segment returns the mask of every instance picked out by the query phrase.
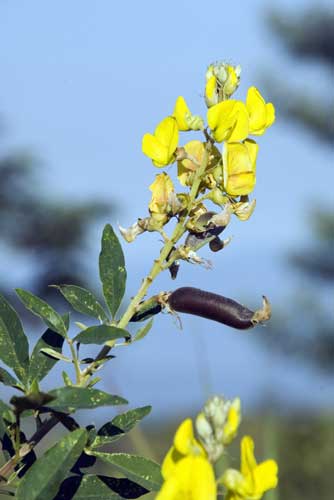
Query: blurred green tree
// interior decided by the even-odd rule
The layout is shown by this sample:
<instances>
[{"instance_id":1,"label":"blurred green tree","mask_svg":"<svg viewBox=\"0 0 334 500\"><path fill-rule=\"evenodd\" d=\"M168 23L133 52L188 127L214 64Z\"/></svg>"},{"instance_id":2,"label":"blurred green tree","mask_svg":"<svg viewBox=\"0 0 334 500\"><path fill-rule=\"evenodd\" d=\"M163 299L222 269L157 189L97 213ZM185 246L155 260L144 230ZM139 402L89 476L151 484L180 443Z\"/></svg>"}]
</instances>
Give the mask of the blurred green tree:
<instances>
[{"instance_id":1,"label":"blurred green tree","mask_svg":"<svg viewBox=\"0 0 334 500\"><path fill-rule=\"evenodd\" d=\"M266 338L270 346L281 349L285 352L300 355L315 366L328 372L334 372L334 321L332 299L328 301L328 297L333 297L334 273L334 217L333 206L322 204L309 213L307 222L311 233L311 240L308 245L292 252L288 257L288 261L292 268L301 272L306 285L303 291L299 290L295 293L291 306L286 306L277 319L269 329L269 334ZM302 81L299 89L288 86L281 81L270 79L271 94L277 108L324 142L324 147L332 148L334 137L334 98L333 87L334 65L334 10L323 6L315 6L293 17L272 10L268 17L269 26L285 46L292 57L296 68L298 63L307 61L314 79L315 71L318 82L328 80L328 90L324 96L313 85L313 93L307 94Z\"/></svg>"},{"instance_id":2,"label":"blurred green tree","mask_svg":"<svg viewBox=\"0 0 334 500\"><path fill-rule=\"evenodd\" d=\"M60 294L56 294L47 286L53 283L72 283L84 285L89 284L87 279L85 284L82 278L87 276L83 257L88 239L89 229L100 217L110 213L112 207L109 203L90 201L75 203L70 200L56 200L43 189L42 178L37 159L26 154L0 154L0 235L1 250L0 271L2 278L0 282L0 291L6 295L10 295L10 289L13 285L7 276L8 260L6 256L10 257L10 252L15 252L15 258L19 262L21 256L24 260L24 267L29 266L32 276L27 278L29 282L22 283L15 277L15 285L27 287L45 299L51 292L55 298Z\"/></svg>"}]
</instances>

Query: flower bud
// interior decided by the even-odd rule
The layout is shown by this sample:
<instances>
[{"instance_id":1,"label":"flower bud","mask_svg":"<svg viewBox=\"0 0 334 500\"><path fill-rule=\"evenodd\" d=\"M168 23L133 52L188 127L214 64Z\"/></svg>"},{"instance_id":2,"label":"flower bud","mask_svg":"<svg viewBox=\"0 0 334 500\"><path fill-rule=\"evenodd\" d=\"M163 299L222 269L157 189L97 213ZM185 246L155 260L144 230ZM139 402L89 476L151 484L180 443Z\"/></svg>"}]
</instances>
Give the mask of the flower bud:
<instances>
[{"instance_id":1,"label":"flower bud","mask_svg":"<svg viewBox=\"0 0 334 500\"><path fill-rule=\"evenodd\" d=\"M210 65L207 71L206 76L205 99L207 106L210 107L218 103L231 97L231 96L239 86L241 69L241 66L234 66L224 63L216 63Z\"/></svg>"},{"instance_id":2,"label":"flower bud","mask_svg":"<svg viewBox=\"0 0 334 500\"><path fill-rule=\"evenodd\" d=\"M218 187L212 189L209 194L208 197L211 201L217 205L221 206L222 205L226 202L228 198L226 197Z\"/></svg>"},{"instance_id":3,"label":"flower bud","mask_svg":"<svg viewBox=\"0 0 334 500\"><path fill-rule=\"evenodd\" d=\"M208 420L203 412L202 412L200 413L199 413L196 419L196 429L199 436L205 441L212 436L213 432L212 428Z\"/></svg>"}]
</instances>

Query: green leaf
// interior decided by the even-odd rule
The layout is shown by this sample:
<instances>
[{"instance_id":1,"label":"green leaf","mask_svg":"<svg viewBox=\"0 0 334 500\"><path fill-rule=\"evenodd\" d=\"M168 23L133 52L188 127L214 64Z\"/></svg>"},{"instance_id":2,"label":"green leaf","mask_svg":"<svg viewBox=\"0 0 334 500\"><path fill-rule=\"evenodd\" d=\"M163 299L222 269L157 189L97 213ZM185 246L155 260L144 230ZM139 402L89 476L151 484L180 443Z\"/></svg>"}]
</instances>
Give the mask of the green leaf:
<instances>
[{"instance_id":1,"label":"green leaf","mask_svg":"<svg viewBox=\"0 0 334 500\"><path fill-rule=\"evenodd\" d=\"M15 378L6 370L5 369L0 367L0 382L5 385L7 385L11 387L14 387L19 389L24 390L24 388L16 378Z\"/></svg>"},{"instance_id":2,"label":"green leaf","mask_svg":"<svg viewBox=\"0 0 334 500\"><path fill-rule=\"evenodd\" d=\"M147 415L149 414L152 408L151 406L146 406L127 411L127 412L118 415L109 422L105 424L99 429L98 434L92 444L92 448L95 448L117 440L130 430Z\"/></svg>"},{"instance_id":3,"label":"green leaf","mask_svg":"<svg viewBox=\"0 0 334 500\"><path fill-rule=\"evenodd\" d=\"M85 429L79 429L68 434L36 461L29 470L19 484L16 495L18 500L52 500L56 494L62 481L63 481L67 474L82 452L86 443L87 437L87 433Z\"/></svg>"},{"instance_id":4,"label":"green leaf","mask_svg":"<svg viewBox=\"0 0 334 500\"><path fill-rule=\"evenodd\" d=\"M44 378L57 362L58 360L44 355L41 350L46 348L50 348L54 351L61 353L64 340L64 337L58 333L50 329L47 329L36 343L30 358L29 375L29 380L30 384L34 379L40 381Z\"/></svg>"},{"instance_id":5,"label":"green leaf","mask_svg":"<svg viewBox=\"0 0 334 500\"><path fill-rule=\"evenodd\" d=\"M72 359L55 350L54 350L51 348L44 348L40 349L40 352L52 358L57 360L61 360L70 363L72 363Z\"/></svg>"},{"instance_id":6,"label":"green leaf","mask_svg":"<svg viewBox=\"0 0 334 500\"><path fill-rule=\"evenodd\" d=\"M70 409L94 408L102 406L110 406L128 404L127 400L115 395L111 395L98 389L66 386L49 392L49 394L55 397L55 400L48 406L59 411L67 411Z\"/></svg>"},{"instance_id":7,"label":"green leaf","mask_svg":"<svg viewBox=\"0 0 334 500\"><path fill-rule=\"evenodd\" d=\"M125 292L126 278L126 273L124 257L122 249L117 237L112 229L111 225L107 224L104 229L101 244L101 250L99 258L99 264L100 278L102 283L105 300L112 315L114 317L119 307Z\"/></svg>"},{"instance_id":8,"label":"green leaf","mask_svg":"<svg viewBox=\"0 0 334 500\"><path fill-rule=\"evenodd\" d=\"M84 288L74 285L59 285L61 286L56 286L65 298L72 306L75 310L81 313L86 315L91 316L103 322L107 322L109 319L107 315L102 306L92 292Z\"/></svg>"},{"instance_id":9,"label":"green leaf","mask_svg":"<svg viewBox=\"0 0 334 500\"><path fill-rule=\"evenodd\" d=\"M148 492L148 490L125 478L117 478L106 476L85 474L82 476L72 476L66 479L62 484L57 496L57 500L67 500L71 499L78 500L112 500L133 499L138 498Z\"/></svg>"},{"instance_id":10,"label":"green leaf","mask_svg":"<svg viewBox=\"0 0 334 500\"><path fill-rule=\"evenodd\" d=\"M63 319L61 315L56 312L50 305L41 299L30 292L26 291L22 289L18 288L16 292L20 299L29 311L43 319L47 326L56 332L65 337L67 333L67 329Z\"/></svg>"},{"instance_id":11,"label":"green leaf","mask_svg":"<svg viewBox=\"0 0 334 500\"><path fill-rule=\"evenodd\" d=\"M79 333L74 339L74 341L84 344L103 344L108 341L117 339L122 338L128 339L132 336L125 330L114 326L102 325L90 327Z\"/></svg>"},{"instance_id":12,"label":"green leaf","mask_svg":"<svg viewBox=\"0 0 334 500\"><path fill-rule=\"evenodd\" d=\"M128 432L139 422L146 416L151 412L152 408L151 406L143 406L145 407L140 407L126 412L118 415L111 421L111 424L119 428L124 432ZM98 432L98 434L103 435L107 424L105 424Z\"/></svg>"},{"instance_id":13,"label":"green leaf","mask_svg":"<svg viewBox=\"0 0 334 500\"><path fill-rule=\"evenodd\" d=\"M64 371L62 371L62 376L65 386L72 386L73 384L68 374Z\"/></svg>"},{"instance_id":14,"label":"green leaf","mask_svg":"<svg viewBox=\"0 0 334 500\"><path fill-rule=\"evenodd\" d=\"M8 366L13 369L19 380L25 384L27 381L27 375L29 363L29 352L28 341L19 318L16 312L4 298L4 297L0 295L0 359Z\"/></svg>"},{"instance_id":15,"label":"green leaf","mask_svg":"<svg viewBox=\"0 0 334 500\"><path fill-rule=\"evenodd\" d=\"M143 327L138 330L133 339L133 342L136 341L142 340L148 333L151 329L153 324L153 319L152 319L146 323Z\"/></svg>"},{"instance_id":16,"label":"green leaf","mask_svg":"<svg viewBox=\"0 0 334 500\"><path fill-rule=\"evenodd\" d=\"M151 491L156 491L160 489L163 480L161 474L160 465L153 461L142 457L125 453L114 453L90 452L95 456L107 463L113 465L128 478Z\"/></svg>"}]
</instances>

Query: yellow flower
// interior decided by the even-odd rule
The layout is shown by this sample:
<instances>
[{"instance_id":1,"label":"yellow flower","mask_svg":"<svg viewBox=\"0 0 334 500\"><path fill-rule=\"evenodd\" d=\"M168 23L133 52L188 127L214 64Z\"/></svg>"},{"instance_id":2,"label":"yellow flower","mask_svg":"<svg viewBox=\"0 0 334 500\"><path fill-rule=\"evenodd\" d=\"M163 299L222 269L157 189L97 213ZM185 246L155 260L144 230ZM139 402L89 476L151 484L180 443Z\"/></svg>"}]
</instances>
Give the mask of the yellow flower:
<instances>
[{"instance_id":1,"label":"yellow flower","mask_svg":"<svg viewBox=\"0 0 334 500\"><path fill-rule=\"evenodd\" d=\"M178 161L178 178L181 185L186 186L191 186L194 178L194 174L198 168L202 163L205 150L205 144L197 140L193 140L184 145L184 149L189 158ZM209 170L221 160L221 155L216 147L212 147L208 161L207 169Z\"/></svg>"},{"instance_id":2,"label":"yellow flower","mask_svg":"<svg viewBox=\"0 0 334 500\"><path fill-rule=\"evenodd\" d=\"M156 128L154 135L148 133L143 136L142 145L142 150L145 155L152 159L154 165L158 167L163 167L174 162L175 157L175 153L178 143L178 129L176 119L170 116L161 121Z\"/></svg>"},{"instance_id":3,"label":"yellow flower","mask_svg":"<svg viewBox=\"0 0 334 500\"><path fill-rule=\"evenodd\" d=\"M162 465L162 474L165 481L161 489L155 500L216 500L216 485L214 473L212 466L208 460L204 449L194 436L192 420L188 418L181 423L175 435L173 445L167 454Z\"/></svg>"},{"instance_id":4,"label":"yellow flower","mask_svg":"<svg viewBox=\"0 0 334 500\"><path fill-rule=\"evenodd\" d=\"M177 122L178 127L180 131L198 130L202 130L204 127L204 123L201 117L196 115L192 115L185 100L182 96L179 96L176 101L176 102L173 114Z\"/></svg>"},{"instance_id":5,"label":"yellow flower","mask_svg":"<svg viewBox=\"0 0 334 500\"><path fill-rule=\"evenodd\" d=\"M178 161L178 178L182 186L188 186L192 185L192 182L195 172L201 163L205 149L204 145L201 141L193 140L184 145L184 149L187 155L194 160L189 159L185 159L181 161Z\"/></svg>"},{"instance_id":6,"label":"yellow flower","mask_svg":"<svg viewBox=\"0 0 334 500\"><path fill-rule=\"evenodd\" d=\"M275 109L272 103L266 103L264 99L256 87L250 87L247 94L246 105L249 116L249 128L250 134L257 135L262 135L268 127L272 125L275 120Z\"/></svg>"},{"instance_id":7,"label":"yellow flower","mask_svg":"<svg viewBox=\"0 0 334 500\"><path fill-rule=\"evenodd\" d=\"M188 418L181 423L174 437L174 441L173 445L168 452L162 464L162 476L166 479L172 474L178 462L183 458L189 455L206 457L206 452L200 443L196 440L194 436L192 420Z\"/></svg>"},{"instance_id":8,"label":"yellow flower","mask_svg":"<svg viewBox=\"0 0 334 500\"><path fill-rule=\"evenodd\" d=\"M258 146L256 142L248 139L241 143L225 143L223 153L223 176L224 188L227 194L234 196L247 195L253 190L256 182L256 161L258 150Z\"/></svg>"},{"instance_id":9,"label":"yellow flower","mask_svg":"<svg viewBox=\"0 0 334 500\"><path fill-rule=\"evenodd\" d=\"M171 194L174 193L174 188L173 183L170 177L164 172L157 175L154 181L149 188L152 193L152 197L151 201L149 205L150 212L156 214L165 214L169 211L169 207L171 199Z\"/></svg>"},{"instance_id":10,"label":"yellow flower","mask_svg":"<svg viewBox=\"0 0 334 500\"><path fill-rule=\"evenodd\" d=\"M226 500L260 500L266 491L276 487L278 482L277 476L278 470L278 466L274 460L266 460L258 465L254 456L254 443L251 437L246 436L242 439L241 446L241 472L234 469L227 469L223 475L221 481L227 490Z\"/></svg>"},{"instance_id":11,"label":"yellow flower","mask_svg":"<svg viewBox=\"0 0 334 500\"><path fill-rule=\"evenodd\" d=\"M188 455L177 463L172 475L166 479L155 500L217 500L217 492L215 478L213 469L210 463L206 458L199 456Z\"/></svg>"},{"instance_id":12,"label":"yellow flower","mask_svg":"<svg viewBox=\"0 0 334 500\"><path fill-rule=\"evenodd\" d=\"M229 101L224 101L209 108L207 115L208 124L212 131L214 139L218 142L226 141L235 142L244 140L248 136L249 130L249 119L247 110L245 105L243 102L235 100L227 100Z\"/></svg>"}]
</instances>

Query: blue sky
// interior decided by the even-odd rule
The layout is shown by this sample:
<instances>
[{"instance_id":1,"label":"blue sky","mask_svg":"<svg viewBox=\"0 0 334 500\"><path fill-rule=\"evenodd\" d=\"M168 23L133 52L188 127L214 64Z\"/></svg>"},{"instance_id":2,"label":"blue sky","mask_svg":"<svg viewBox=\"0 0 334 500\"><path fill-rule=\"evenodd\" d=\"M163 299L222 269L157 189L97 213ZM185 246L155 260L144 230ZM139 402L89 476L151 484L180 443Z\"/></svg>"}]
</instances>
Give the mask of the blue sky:
<instances>
[{"instance_id":1,"label":"blue sky","mask_svg":"<svg viewBox=\"0 0 334 500\"><path fill-rule=\"evenodd\" d=\"M271 6L289 10L292 2L255 0L224 2L213 0L207 5L198 1L170 0L167 5L151 1L121 2L79 0L50 2L39 0L3 0L0 5L0 111L7 129L2 151L22 148L37 154L41 164L41 185L56 197L83 200L88 197L115 200L119 207L116 221L126 226L145 214L150 195L148 187L157 172L141 152L141 137L172 111L177 95L183 95L194 113L206 113L202 95L206 65L216 59L242 65L242 81L237 97L243 100L250 85L261 87L261 76L264 71L288 78L294 85L301 81L312 91L319 80L316 63L312 73L308 65L291 60L265 26L264 13ZM239 334L203 320L183 317L183 331L178 331L170 316L156 320L155 329L141 345L120 352L111 373L113 383L134 404L153 403L157 415L201 406L209 386L211 391L241 396L249 406L253 406L274 393L286 405L325 405L334 394L330 381L294 361L270 355L254 342L250 334ZM264 292L276 303L292 294L295 283L284 263L285 252L308 239L306 220L309 206L323 195L328 199L327 184L333 181L332 152L309 134L289 123L278 112L277 123L259 140L258 179L256 190L257 210L248 224L235 221L226 233L234 236L232 244L221 254L210 256L214 264L214 271L184 265L177 286L192 285L246 300L257 307ZM129 276L128 296L133 295L161 245L156 235L144 235L131 245L124 244ZM97 276L96 260L102 226L94 228L88 265L92 273ZM176 286L165 275L152 291L168 290ZM293 10L312 4L305 0L293 2ZM315 191L314 178L320 168L321 176ZM5 256L9 263L17 256ZM17 273L28 273L23 267Z\"/></svg>"}]
</instances>

